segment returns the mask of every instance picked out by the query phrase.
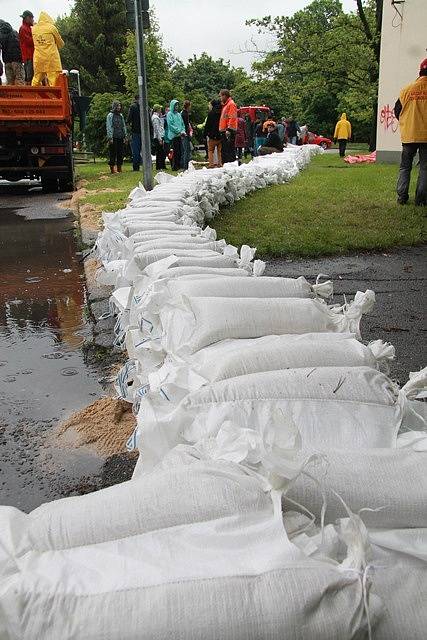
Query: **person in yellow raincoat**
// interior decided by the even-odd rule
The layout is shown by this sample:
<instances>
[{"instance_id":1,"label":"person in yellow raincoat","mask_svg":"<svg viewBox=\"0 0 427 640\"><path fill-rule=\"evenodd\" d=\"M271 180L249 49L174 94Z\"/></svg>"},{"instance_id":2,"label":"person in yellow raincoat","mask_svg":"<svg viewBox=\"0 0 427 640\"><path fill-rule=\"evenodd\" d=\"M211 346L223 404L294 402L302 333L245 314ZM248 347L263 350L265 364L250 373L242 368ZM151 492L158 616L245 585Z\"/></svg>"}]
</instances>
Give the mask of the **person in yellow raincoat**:
<instances>
[{"instance_id":1,"label":"person in yellow raincoat","mask_svg":"<svg viewBox=\"0 0 427 640\"><path fill-rule=\"evenodd\" d=\"M340 157L344 157L347 143L351 138L352 132L351 125L347 118L346 113L342 113L341 117L336 124L334 135L334 140L338 140L339 148L339 153Z\"/></svg>"},{"instance_id":2,"label":"person in yellow raincoat","mask_svg":"<svg viewBox=\"0 0 427 640\"><path fill-rule=\"evenodd\" d=\"M32 32L34 44L34 56L33 60L34 68L34 76L32 82L33 86L42 84L42 79L47 78L49 86L55 86L58 77L62 70L62 66L59 53L59 49L63 47L64 43L55 25L53 20L47 13L42 11L40 15L38 23L32 27Z\"/></svg>"}]
</instances>

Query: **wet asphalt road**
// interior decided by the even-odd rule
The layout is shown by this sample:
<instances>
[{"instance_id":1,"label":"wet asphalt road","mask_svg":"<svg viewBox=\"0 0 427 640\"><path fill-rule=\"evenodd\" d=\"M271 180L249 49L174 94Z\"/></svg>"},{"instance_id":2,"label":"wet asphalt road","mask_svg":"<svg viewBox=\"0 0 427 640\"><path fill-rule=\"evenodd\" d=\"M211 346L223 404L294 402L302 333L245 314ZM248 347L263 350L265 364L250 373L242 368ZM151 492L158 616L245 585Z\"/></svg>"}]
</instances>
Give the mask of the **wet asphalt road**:
<instances>
[{"instance_id":1,"label":"wet asphalt road","mask_svg":"<svg viewBox=\"0 0 427 640\"><path fill-rule=\"evenodd\" d=\"M88 362L82 347L85 341L91 338L92 328L87 318L87 294L84 271L75 236L74 220L70 211L58 207L64 194L42 194L40 190L19 185L5 186L0 184L0 484L0 504L6 504L29 510L48 500L63 496L68 490L89 476L99 474L105 461L93 451L59 447L52 434L57 424L75 411L87 405L105 393L99 381L100 371Z\"/></svg>"},{"instance_id":2,"label":"wet asphalt road","mask_svg":"<svg viewBox=\"0 0 427 640\"><path fill-rule=\"evenodd\" d=\"M396 349L396 360L391 367L391 376L402 384L407 381L409 372L418 370L427 364L426 335L426 303L425 288L427 277L427 250L425 246L392 250L380 253L370 252L340 257L303 260L282 260L276 259L267 261L266 275L278 275L292 277L303 275L312 283L318 273L328 274L334 284L335 302L342 303L344 293L350 300L358 290L374 289L376 296L376 303L374 309L362 318L361 327L362 338L364 342L380 338L393 344Z\"/></svg>"}]
</instances>

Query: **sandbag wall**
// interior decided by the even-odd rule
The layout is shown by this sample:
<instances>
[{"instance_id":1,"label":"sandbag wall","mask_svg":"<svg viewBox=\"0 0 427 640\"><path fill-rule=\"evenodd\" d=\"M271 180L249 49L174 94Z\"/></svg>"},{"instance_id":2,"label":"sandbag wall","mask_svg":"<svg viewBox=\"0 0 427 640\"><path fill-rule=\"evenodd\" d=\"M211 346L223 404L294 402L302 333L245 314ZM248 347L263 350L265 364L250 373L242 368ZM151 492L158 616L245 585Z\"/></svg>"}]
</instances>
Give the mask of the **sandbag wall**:
<instances>
[{"instance_id":1,"label":"sandbag wall","mask_svg":"<svg viewBox=\"0 0 427 640\"><path fill-rule=\"evenodd\" d=\"M379 340L363 344L359 320L373 307L375 295L369 290L340 306L330 304L333 284L323 277L317 280L262 277L263 265L250 247L235 248L220 240L206 224L224 206L258 188L292 179L318 149L308 146L261 158L246 165L187 172L176 178L160 175L160 184L150 194L135 188L125 210L104 216L105 228L96 245L103 264L99 280L115 285L110 310L117 316L116 341L130 356L117 379L117 394L133 403L139 426L127 444L139 447L139 457L132 480L95 493L45 504L27 515L12 508L0 507L0 638L165 639L278 639L423 638L427 621L423 607L426 597L426 437L420 397L425 387L425 372L418 373L400 390L386 374L395 349Z\"/></svg>"}]
</instances>

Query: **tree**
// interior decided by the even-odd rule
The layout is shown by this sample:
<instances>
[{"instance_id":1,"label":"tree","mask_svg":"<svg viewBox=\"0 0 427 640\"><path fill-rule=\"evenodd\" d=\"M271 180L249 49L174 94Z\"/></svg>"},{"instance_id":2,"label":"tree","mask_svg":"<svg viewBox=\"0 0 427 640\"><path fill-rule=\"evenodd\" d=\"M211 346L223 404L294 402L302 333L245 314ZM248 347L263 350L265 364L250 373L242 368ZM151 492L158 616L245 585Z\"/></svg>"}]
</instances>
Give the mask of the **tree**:
<instances>
[{"instance_id":1,"label":"tree","mask_svg":"<svg viewBox=\"0 0 427 640\"><path fill-rule=\"evenodd\" d=\"M149 103L152 105L158 103L165 105L169 103L171 99L176 97L176 88L172 78L171 69L174 63L174 59L170 51L164 47L155 16L151 11L150 21L151 29L144 36L147 83ZM123 77L125 86L128 92L133 95L138 94L137 71L136 42L134 32L128 31L126 35L126 45L122 53L117 58L117 65Z\"/></svg>"},{"instance_id":2,"label":"tree","mask_svg":"<svg viewBox=\"0 0 427 640\"><path fill-rule=\"evenodd\" d=\"M246 72L241 68L232 67L229 61L225 61L221 58L215 60L204 51L200 56L193 55L186 64L180 61L175 64L172 71L173 80L176 85L180 86L186 95L193 91L197 91L210 99L217 97L220 89L225 88L232 90L238 83L247 78Z\"/></svg>"},{"instance_id":3,"label":"tree","mask_svg":"<svg viewBox=\"0 0 427 640\"><path fill-rule=\"evenodd\" d=\"M357 1L357 13L344 14L340 0L314 0L311 4L289 17L285 16L273 18L269 16L248 22L258 27L259 32L268 32L275 36L276 46L271 50L263 53L261 58L253 67L260 77L271 80L300 121L307 120L312 128L317 128L320 133L331 135L337 114L346 106L352 120L356 137L365 134L371 123L377 89L378 75L379 36L378 26L381 22L378 17L378 12L382 6L382 0ZM350 107L356 106L354 112Z\"/></svg>"},{"instance_id":4,"label":"tree","mask_svg":"<svg viewBox=\"0 0 427 640\"><path fill-rule=\"evenodd\" d=\"M121 91L124 85L122 76L116 64L116 59L122 52L126 44L126 20L124 0L76 0L70 15L58 18L56 24L64 40L65 45L61 52L63 66L68 69L77 68L80 72L81 83L83 92L89 94L96 92L103 92L107 89Z\"/></svg>"}]
</instances>

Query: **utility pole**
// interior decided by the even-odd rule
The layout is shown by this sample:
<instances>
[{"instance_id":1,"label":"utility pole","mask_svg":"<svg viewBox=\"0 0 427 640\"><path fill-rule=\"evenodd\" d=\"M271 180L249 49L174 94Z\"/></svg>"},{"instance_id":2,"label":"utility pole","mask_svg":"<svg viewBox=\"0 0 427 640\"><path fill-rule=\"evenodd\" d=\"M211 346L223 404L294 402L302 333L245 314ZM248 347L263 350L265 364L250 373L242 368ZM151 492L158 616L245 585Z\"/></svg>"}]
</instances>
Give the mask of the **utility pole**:
<instances>
[{"instance_id":1,"label":"utility pole","mask_svg":"<svg viewBox=\"0 0 427 640\"><path fill-rule=\"evenodd\" d=\"M153 190L153 177L151 151L151 141L149 121L148 97L145 64L144 33L144 23L147 23L149 19L148 11L149 5L149 0L134 0L136 45L138 77L138 87L140 112L142 151L143 173L143 183L146 190Z\"/></svg>"}]
</instances>

